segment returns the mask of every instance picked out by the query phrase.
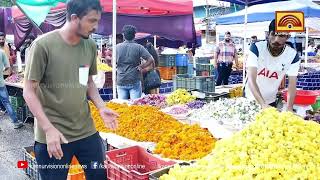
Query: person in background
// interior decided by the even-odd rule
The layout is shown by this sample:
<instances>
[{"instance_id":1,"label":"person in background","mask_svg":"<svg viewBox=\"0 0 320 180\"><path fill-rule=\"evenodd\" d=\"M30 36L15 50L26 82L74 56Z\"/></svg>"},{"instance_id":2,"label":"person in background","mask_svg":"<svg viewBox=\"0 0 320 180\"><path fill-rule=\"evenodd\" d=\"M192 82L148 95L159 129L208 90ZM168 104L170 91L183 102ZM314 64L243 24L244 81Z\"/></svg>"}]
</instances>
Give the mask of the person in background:
<instances>
[{"instance_id":1,"label":"person in background","mask_svg":"<svg viewBox=\"0 0 320 180\"><path fill-rule=\"evenodd\" d=\"M253 35L255 36L251 36L251 44L258 42L258 40L257 36Z\"/></svg>"},{"instance_id":2,"label":"person in background","mask_svg":"<svg viewBox=\"0 0 320 180\"><path fill-rule=\"evenodd\" d=\"M116 37L116 44L123 43L124 41L123 34L117 34Z\"/></svg>"},{"instance_id":3,"label":"person in background","mask_svg":"<svg viewBox=\"0 0 320 180\"><path fill-rule=\"evenodd\" d=\"M222 43L221 41L216 49L216 50L214 58L215 60L215 67L218 71L218 76L216 84L217 86L224 85L228 85L228 80L231 74L232 70L233 62L237 63L236 64L236 68L239 67L238 64L238 59L237 50L235 45L232 41L230 32L226 32L225 35L225 39Z\"/></svg>"},{"instance_id":4,"label":"person in background","mask_svg":"<svg viewBox=\"0 0 320 180\"><path fill-rule=\"evenodd\" d=\"M316 48L315 53L318 55L316 56L320 56L320 44L316 46Z\"/></svg>"},{"instance_id":5,"label":"person in background","mask_svg":"<svg viewBox=\"0 0 320 180\"><path fill-rule=\"evenodd\" d=\"M25 41L24 45L20 48L21 50L21 57L22 63L26 63L27 58L26 57L28 56L30 49L31 44L32 44L35 39L35 37L32 33L31 35L29 35L27 39Z\"/></svg>"},{"instance_id":6,"label":"person in background","mask_svg":"<svg viewBox=\"0 0 320 180\"><path fill-rule=\"evenodd\" d=\"M10 49L6 41L6 37L4 33L2 32L0 32L0 50L1 48L4 52L8 60L10 61Z\"/></svg>"},{"instance_id":7,"label":"person in background","mask_svg":"<svg viewBox=\"0 0 320 180\"><path fill-rule=\"evenodd\" d=\"M142 70L149 66L154 62L153 58L147 50L141 45L134 42L136 31L137 33L136 27L131 25L125 25L122 30L125 41L123 43L117 44L116 48L117 54L116 60L117 66L117 88L118 98L123 100L134 99L140 98L142 94L142 86L141 82L142 78ZM147 61L141 65L141 58Z\"/></svg>"},{"instance_id":8,"label":"person in background","mask_svg":"<svg viewBox=\"0 0 320 180\"><path fill-rule=\"evenodd\" d=\"M86 180L103 180L107 179L104 167L105 152L102 140L95 127L90 111L88 99L90 99L92 103L97 109L106 127L115 130L117 127L117 114L106 107L91 76L97 75L97 50L96 43L88 37L97 29L99 20L101 19L102 8L99 0L68 0L66 3L66 22L62 28L55 30L41 36L32 43L26 68L23 95L26 102L32 113L35 117L35 143L34 148L37 164L43 167L38 169L43 180L63 180L67 179L70 162L75 155L81 166L87 167L83 169ZM51 168L46 165L58 166L68 168Z\"/></svg>"},{"instance_id":9,"label":"person in background","mask_svg":"<svg viewBox=\"0 0 320 180\"><path fill-rule=\"evenodd\" d=\"M145 76L147 72L153 69L156 69L158 73L159 77L160 75L160 74L157 68L158 68L159 64L159 58L158 54L156 50L152 44L153 43L147 42L145 46L145 47L147 50L152 56L154 60L154 64L153 62L149 67L145 68L142 70L143 76ZM144 93L147 94L159 94L159 89L160 87L153 89L144 89Z\"/></svg>"},{"instance_id":10,"label":"person in background","mask_svg":"<svg viewBox=\"0 0 320 180\"><path fill-rule=\"evenodd\" d=\"M107 46L108 45L104 44L103 43L101 53L101 57L104 58L106 57Z\"/></svg>"},{"instance_id":11,"label":"person in background","mask_svg":"<svg viewBox=\"0 0 320 180\"><path fill-rule=\"evenodd\" d=\"M17 118L17 116L11 104L10 105L9 97L5 84L4 78L3 75L3 69L10 72L11 70L9 62L7 57L5 53L1 48L0 50L0 90L0 98L2 103L9 115L11 119L14 126L14 129L18 129L22 127L23 126L23 122L19 121Z\"/></svg>"},{"instance_id":12,"label":"person in background","mask_svg":"<svg viewBox=\"0 0 320 180\"><path fill-rule=\"evenodd\" d=\"M314 40L310 40L308 44L307 53L314 52L315 52L315 44Z\"/></svg>"},{"instance_id":13,"label":"person in background","mask_svg":"<svg viewBox=\"0 0 320 180\"><path fill-rule=\"evenodd\" d=\"M192 43L191 52L192 52L192 56L195 56L196 48L195 43Z\"/></svg>"},{"instance_id":14,"label":"person in background","mask_svg":"<svg viewBox=\"0 0 320 180\"><path fill-rule=\"evenodd\" d=\"M287 111L293 111L293 105L296 94L296 89L297 77L300 66L300 60L296 50L287 45L286 42L290 37L289 33L279 33L275 32L275 20L272 20L269 26L269 35L267 41L261 41L251 45L247 62L247 66L248 78L245 85L245 97L255 100L263 107L261 108L267 108L271 106L276 107L276 99L279 87L282 81L287 73L289 81L288 90L288 98Z\"/></svg>"},{"instance_id":15,"label":"person in background","mask_svg":"<svg viewBox=\"0 0 320 180\"><path fill-rule=\"evenodd\" d=\"M16 59L17 57L16 52L16 48L13 44L9 43L8 44L8 45L10 53L10 58L9 59L11 67L12 66L16 63Z\"/></svg>"}]
</instances>

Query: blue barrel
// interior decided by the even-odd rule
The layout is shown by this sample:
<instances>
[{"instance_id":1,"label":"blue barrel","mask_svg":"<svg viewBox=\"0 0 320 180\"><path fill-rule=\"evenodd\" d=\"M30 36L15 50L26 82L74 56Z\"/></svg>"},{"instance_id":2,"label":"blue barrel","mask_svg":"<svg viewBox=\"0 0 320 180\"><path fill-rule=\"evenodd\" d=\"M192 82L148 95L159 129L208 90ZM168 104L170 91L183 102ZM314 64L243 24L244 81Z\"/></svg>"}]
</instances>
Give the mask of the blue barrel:
<instances>
[{"instance_id":1,"label":"blue barrel","mask_svg":"<svg viewBox=\"0 0 320 180\"><path fill-rule=\"evenodd\" d=\"M176 66L181 67L189 66L188 65L188 55L186 54L177 54L176 57Z\"/></svg>"}]
</instances>

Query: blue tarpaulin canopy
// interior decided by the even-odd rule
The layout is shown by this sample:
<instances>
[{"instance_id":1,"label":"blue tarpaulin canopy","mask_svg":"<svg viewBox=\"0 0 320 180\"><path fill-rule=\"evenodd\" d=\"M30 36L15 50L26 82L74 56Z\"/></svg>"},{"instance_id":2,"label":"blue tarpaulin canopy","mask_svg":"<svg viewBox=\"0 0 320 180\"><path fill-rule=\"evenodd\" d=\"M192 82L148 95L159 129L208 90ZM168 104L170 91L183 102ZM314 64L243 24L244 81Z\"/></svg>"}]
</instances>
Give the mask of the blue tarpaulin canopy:
<instances>
[{"instance_id":1,"label":"blue tarpaulin canopy","mask_svg":"<svg viewBox=\"0 0 320 180\"><path fill-rule=\"evenodd\" d=\"M275 2L266 4L262 4L249 7L247 10L248 19L247 22L250 23L257 22L270 21L274 19L275 17L275 11L300 11L304 12L305 18L312 17L320 17L320 6L312 2L308 1L283 1L279 2ZM245 10L242 10L237 12L225 15L220 17L216 19L216 23L220 25L239 24L243 24L244 22L244 18L246 13Z\"/></svg>"},{"instance_id":2,"label":"blue tarpaulin canopy","mask_svg":"<svg viewBox=\"0 0 320 180\"><path fill-rule=\"evenodd\" d=\"M241 5L250 6L258 4L270 3L271 2L285 1L287 0L222 0L224 1L237 4Z\"/></svg>"}]
</instances>

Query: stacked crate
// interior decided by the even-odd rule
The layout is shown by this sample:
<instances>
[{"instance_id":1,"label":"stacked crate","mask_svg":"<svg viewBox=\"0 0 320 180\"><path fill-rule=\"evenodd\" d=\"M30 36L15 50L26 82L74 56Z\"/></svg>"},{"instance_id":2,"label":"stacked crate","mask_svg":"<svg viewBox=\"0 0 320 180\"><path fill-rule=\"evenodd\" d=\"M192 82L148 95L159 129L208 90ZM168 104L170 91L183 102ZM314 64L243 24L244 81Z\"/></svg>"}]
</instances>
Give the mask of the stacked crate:
<instances>
[{"instance_id":1,"label":"stacked crate","mask_svg":"<svg viewBox=\"0 0 320 180\"><path fill-rule=\"evenodd\" d=\"M196 75L199 76L213 76L214 74L214 65L212 64L210 64L211 57L198 57L196 60Z\"/></svg>"},{"instance_id":2,"label":"stacked crate","mask_svg":"<svg viewBox=\"0 0 320 180\"><path fill-rule=\"evenodd\" d=\"M193 90L201 92L215 92L215 81L213 76L194 76L186 74L187 75L178 75L174 76L174 83L173 81L174 86L174 90L179 89L185 89L189 91L193 91Z\"/></svg>"},{"instance_id":3,"label":"stacked crate","mask_svg":"<svg viewBox=\"0 0 320 180\"><path fill-rule=\"evenodd\" d=\"M176 60L177 74L187 74L188 72L188 55L186 54L177 54L176 56Z\"/></svg>"},{"instance_id":4,"label":"stacked crate","mask_svg":"<svg viewBox=\"0 0 320 180\"><path fill-rule=\"evenodd\" d=\"M17 114L17 112L19 108L24 106L25 104L25 102L22 96L9 96L9 100L13 108L13 109Z\"/></svg>"},{"instance_id":5,"label":"stacked crate","mask_svg":"<svg viewBox=\"0 0 320 180\"><path fill-rule=\"evenodd\" d=\"M168 80L172 80L173 76L176 75L177 71L176 64L176 54L163 54L159 56L159 70L161 79Z\"/></svg>"}]
</instances>

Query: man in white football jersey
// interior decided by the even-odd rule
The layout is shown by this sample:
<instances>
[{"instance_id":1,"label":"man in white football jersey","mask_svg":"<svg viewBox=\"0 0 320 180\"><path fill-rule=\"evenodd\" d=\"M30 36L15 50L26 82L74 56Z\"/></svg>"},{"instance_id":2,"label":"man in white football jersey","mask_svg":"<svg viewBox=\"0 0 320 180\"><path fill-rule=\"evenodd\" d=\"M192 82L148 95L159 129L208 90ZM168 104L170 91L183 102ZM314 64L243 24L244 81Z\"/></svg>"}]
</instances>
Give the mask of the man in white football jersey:
<instances>
[{"instance_id":1,"label":"man in white football jersey","mask_svg":"<svg viewBox=\"0 0 320 180\"><path fill-rule=\"evenodd\" d=\"M299 57L296 50L285 44L290 36L289 33L279 33L275 32L275 19L269 24L269 35L267 40L258 42L251 45L247 61L247 68L248 76L246 81L245 92L245 96L250 99L254 99L264 108L272 106L277 106L275 102L279 87L285 75L288 75L289 82L288 89L288 96L287 111L293 111L293 105L296 94L296 86L298 71L300 66L300 62Z\"/></svg>"}]
</instances>

